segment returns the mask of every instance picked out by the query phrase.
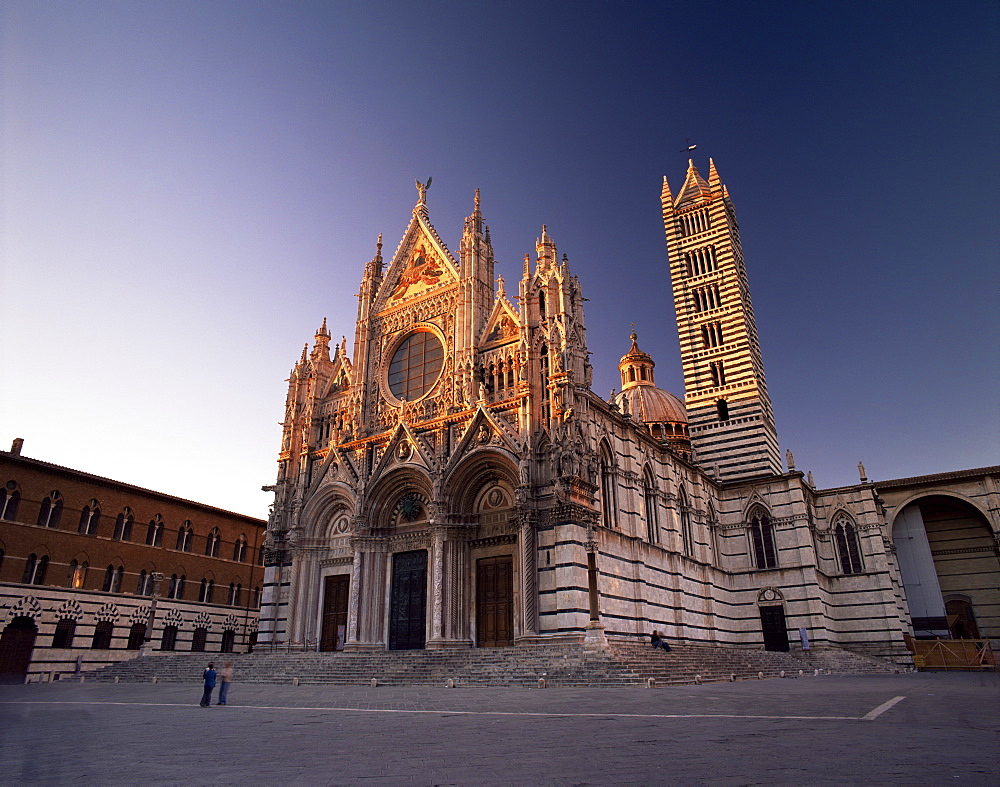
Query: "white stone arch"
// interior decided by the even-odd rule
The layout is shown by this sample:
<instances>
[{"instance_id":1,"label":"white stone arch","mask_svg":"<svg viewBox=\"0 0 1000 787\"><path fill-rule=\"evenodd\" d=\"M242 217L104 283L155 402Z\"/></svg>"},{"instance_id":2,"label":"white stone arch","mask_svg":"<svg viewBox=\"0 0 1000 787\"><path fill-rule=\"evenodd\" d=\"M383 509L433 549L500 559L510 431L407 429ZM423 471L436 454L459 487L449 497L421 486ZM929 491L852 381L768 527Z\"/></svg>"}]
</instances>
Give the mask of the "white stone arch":
<instances>
[{"instance_id":1,"label":"white stone arch","mask_svg":"<svg viewBox=\"0 0 1000 787\"><path fill-rule=\"evenodd\" d=\"M424 469L420 466L410 464L395 468L384 475L375 485L369 494L360 515L366 518L371 526L382 528L395 528L399 505L405 495L412 494L418 502L422 501L425 506L433 500L433 481ZM413 521L423 521L430 512L426 509L423 516Z\"/></svg>"},{"instance_id":2,"label":"white stone arch","mask_svg":"<svg viewBox=\"0 0 1000 787\"><path fill-rule=\"evenodd\" d=\"M927 497L939 496L952 498L964 503L976 511L994 534L1000 533L1000 525L991 521L990 512L984 510L980 504L968 496L953 490L933 488L912 493L907 497L896 503L889 525L889 532L891 533L898 516L906 507Z\"/></svg>"},{"instance_id":3,"label":"white stone arch","mask_svg":"<svg viewBox=\"0 0 1000 787\"><path fill-rule=\"evenodd\" d=\"M444 502L448 511L458 514L472 514L488 509L492 510L513 507L515 498L514 491L519 483L517 460L507 452L493 445L477 450L455 467L444 480L442 487L448 491ZM497 491L505 499L499 504L491 503L488 498L496 498L492 491Z\"/></svg>"},{"instance_id":4,"label":"white stone arch","mask_svg":"<svg viewBox=\"0 0 1000 787\"><path fill-rule=\"evenodd\" d=\"M300 522L306 525L304 534L306 538L323 539L330 535L328 530L334 519L343 509L349 518L355 515L354 496L353 491L349 486L341 482L336 482L328 485L311 497L304 507L300 515Z\"/></svg>"}]
</instances>

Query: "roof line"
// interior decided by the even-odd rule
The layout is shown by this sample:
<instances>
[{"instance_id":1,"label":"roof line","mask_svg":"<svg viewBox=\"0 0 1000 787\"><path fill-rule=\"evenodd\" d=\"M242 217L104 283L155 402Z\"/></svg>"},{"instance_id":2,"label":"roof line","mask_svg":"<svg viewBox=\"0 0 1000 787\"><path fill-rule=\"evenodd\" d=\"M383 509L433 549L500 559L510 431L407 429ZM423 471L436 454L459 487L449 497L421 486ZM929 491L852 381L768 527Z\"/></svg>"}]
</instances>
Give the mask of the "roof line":
<instances>
[{"instance_id":1,"label":"roof line","mask_svg":"<svg viewBox=\"0 0 1000 787\"><path fill-rule=\"evenodd\" d=\"M224 509L157 491L109 478L44 461L0 451L0 460L8 460L13 463L19 462L37 466L65 474L87 479L101 483L157 497L166 500L173 501L193 506L208 511L238 517L266 528L266 521L252 516Z\"/></svg>"}]
</instances>

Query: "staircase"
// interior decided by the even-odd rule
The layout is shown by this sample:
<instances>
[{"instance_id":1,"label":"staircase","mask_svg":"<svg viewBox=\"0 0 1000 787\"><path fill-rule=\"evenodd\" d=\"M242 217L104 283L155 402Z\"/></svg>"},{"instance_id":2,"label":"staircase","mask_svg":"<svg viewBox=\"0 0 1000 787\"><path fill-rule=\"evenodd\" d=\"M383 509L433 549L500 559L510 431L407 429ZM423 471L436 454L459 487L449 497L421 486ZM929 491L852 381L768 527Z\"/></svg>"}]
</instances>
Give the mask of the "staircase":
<instances>
[{"instance_id":1,"label":"staircase","mask_svg":"<svg viewBox=\"0 0 1000 787\"><path fill-rule=\"evenodd\" d=\"M614 642L606 652L577 645L553 645L437 651L419 650L366 653L346 652L290 652L242 654L193 653L152 655L108 665L89 676L99 682L198 682L209 659L220 669L225 660L233 662L236 679L239 683L331 685L386 685L397 686L444 685L449 678L459 687L538 687L540 678L552 687L602 687L648 685L650 678L658 685L768 678L821 672L847 674L873 672L888 673L901 671L899 666L839 649L794 654L693 644L675 645L668 654L641 643Z\"/></svg>"},{"instance_id":2,"label":"staircase","mask_svg":"<svg viewBox=\"0 0 1000 787\"><path fill-rule=\"evenodd\" d=\"M831 649L791 652L777 652L699 644L672 645L669 653L653 648L644 642L613 641L610 646L613 655L639 677L641 684L653 679L658 684L684 684L781 677L797 677L801 674L839 674L894 673L905 671L899 665L840 649Z\"/></svg>"}]
</instances>

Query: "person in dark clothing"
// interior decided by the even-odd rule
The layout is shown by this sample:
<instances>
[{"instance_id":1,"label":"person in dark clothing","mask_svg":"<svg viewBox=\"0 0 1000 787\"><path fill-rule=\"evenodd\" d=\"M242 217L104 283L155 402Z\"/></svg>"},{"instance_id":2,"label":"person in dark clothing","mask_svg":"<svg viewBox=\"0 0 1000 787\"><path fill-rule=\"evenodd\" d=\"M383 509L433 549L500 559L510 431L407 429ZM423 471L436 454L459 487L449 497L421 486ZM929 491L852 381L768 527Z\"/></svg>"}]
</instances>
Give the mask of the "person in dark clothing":
<instances>
[{"instance_id":1,"label":"person in dark clothing","mask_svg":"<svg viewBox=\"0 0 1000 787\"><path fill-rule=\"evenodd\" d=\"M653 631L650 637L651 646L654 648L658 648L668 652L670 651L670 647L658 631Z\"/></svg>"},{"instance_id":2,"label":"person in dark clothing","mask_svg":"<svg viewBox=\"0 0 1000 787\"><path fill-rule=\"evenodd\" d=\"M204 691L200 705L203 707L209 707L211 704L211 697L216 684L216 672L214 668L214 663L210 662L203 674L204 684Z\"/></svg>"}]
</instances>

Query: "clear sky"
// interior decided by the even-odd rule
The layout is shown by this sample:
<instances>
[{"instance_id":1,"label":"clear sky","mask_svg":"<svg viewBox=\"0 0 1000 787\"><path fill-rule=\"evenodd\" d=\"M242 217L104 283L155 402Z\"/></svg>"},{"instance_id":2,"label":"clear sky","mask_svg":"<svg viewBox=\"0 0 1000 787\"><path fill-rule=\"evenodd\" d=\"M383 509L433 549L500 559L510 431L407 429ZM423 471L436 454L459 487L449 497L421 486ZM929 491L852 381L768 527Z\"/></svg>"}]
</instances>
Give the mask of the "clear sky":
<instances>
[{"instance_id":1,"label":"clear sky","mask_svg":"<svg viewBox=\"0 0 1000 787\"><path fill-rule=\"evenodd\" d=\"M431 220L454 253L477 186L502 273L512 287L543 223L582 281L597 392L609 395L634 321L641 347L655 357L658 385L683 394L658 195L663 175L679 188L687 166L686 138L704 175L712 155L736 205L779 439L822 488L855 482L859 459L876 480L1000 463L998 192L1000 6L994 2L211 2L56 2L5 0L0 7L0 120L2 124L0 445L23 436L26 455L244 513L266 517L279 442L288 372L325 316L335 337L353 336L357 286L380 231L390 255L404 231L417 196L413 179L435 179L428 196Z\"/></svg>"}]
</instances>

